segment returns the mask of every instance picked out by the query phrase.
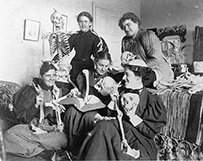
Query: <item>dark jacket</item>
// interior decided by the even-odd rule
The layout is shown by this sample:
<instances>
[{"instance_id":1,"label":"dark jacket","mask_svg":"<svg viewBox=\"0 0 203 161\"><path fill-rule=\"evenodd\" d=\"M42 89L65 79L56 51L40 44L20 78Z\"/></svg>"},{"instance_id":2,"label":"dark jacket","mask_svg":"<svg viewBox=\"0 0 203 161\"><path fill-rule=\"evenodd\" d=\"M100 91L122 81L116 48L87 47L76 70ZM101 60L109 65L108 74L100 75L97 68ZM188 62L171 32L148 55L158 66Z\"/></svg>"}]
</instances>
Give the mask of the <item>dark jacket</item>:
<instances>
[{"instance_id":1,"label":"dark jacket","mask_svg":"<svg viewBox=\"0 0 203 161\"><path fill-rule=\"evenodd\" d=\"M30 122L34 117L39 118L40 110L40 108L37 108L35 105L36 101L36 97L38 94L33 85L27 85L23 87L18 91L18 92L14 94L13 98L14 112L16 116L16 117L20 123L30 123ZM33 83L40 85L43 91L47 92L52 90L52 88L48 87L43 81L42 79L38 78L34 78L33 81ZM52 98L51 94L50 97L45 98L48 99L45 101L50 101ZM62 90L61 93L60 95L62 95Z\"/></svg>"},{"instance_id":2,"label":"dark jacket","mask_svg":"<svg viewBox=\"0 0 203 161\"><path fill-rule=\"evenodd\" d=\"M75 50L75 54L72 60L71 61L72 69L70 73L72 79L75 84L76 82L76 78L78 74L83 70L81 69L93 69L93 62L91 58L91 56L94 56L98 51L103 50L108 51L108 47L106 43L103 38L99 37L94 31L90 30L86 32L79 31L71 35L69 39L68 40L70 47L70 51ZM57 54L54 59L54 60L58 59L58 54ZM70 53L65 53L68 54Z\"/></svg>"}]
</instances>

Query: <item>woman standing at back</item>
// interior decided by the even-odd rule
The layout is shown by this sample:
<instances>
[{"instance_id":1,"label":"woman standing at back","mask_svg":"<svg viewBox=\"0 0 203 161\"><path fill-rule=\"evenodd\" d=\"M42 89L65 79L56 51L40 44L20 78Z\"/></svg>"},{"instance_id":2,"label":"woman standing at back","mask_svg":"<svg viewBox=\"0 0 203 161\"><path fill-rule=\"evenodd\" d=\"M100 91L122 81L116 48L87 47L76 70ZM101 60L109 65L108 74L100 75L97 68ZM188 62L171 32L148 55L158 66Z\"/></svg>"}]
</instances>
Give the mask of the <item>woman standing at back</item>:
<instances>
[{"instance_id":1,"label":"woman standing at back","mask_svg":"<svg viewBox=\"0 0 203 161\"><path fill-rule=\"evenodd\" d=\"M122 42L122 46L121 50L122 50L121 60L123 64L124 64L128 63L129 59L142 59L147 65L147 66L153 70L150 74L151 79L158 81L160 80L171 81L173 80L174 76L174 74L169 63L163 54L161 50L161 43L158 38L153 31L147 31L143 29L140 27L141 23L141 22L137 16L133 13L129 12L130 13L126 13L120 18L119 23L119 27L124 31L126 35L123 37ZM150 86L153 87L153 85Z\"/></svg>"},{"instance_id":2,"label":"woman standing at back","mask_svg":"<svg viewBox=\"0 0 203 161\"><path fill-rule=\"evenodd\" d=\"M103 51L103 50L108 52L108 48L104 40L93 31L92 28L93 18L91 14L85 11L82 11L77 17L77 21L80 29L81 30L77 32L72 34L68 40L70 46L70 50L71 52L74 48L75 50L75 55L71 61L72 68L70 72L70 77L73 82L76 83L76 78L79 73L84 69L92 69L94 68L93 61L91 58L92 56L93 58L98 51ZM57 57L53 58L57 60Z\"/></svg>"}]
</instances>

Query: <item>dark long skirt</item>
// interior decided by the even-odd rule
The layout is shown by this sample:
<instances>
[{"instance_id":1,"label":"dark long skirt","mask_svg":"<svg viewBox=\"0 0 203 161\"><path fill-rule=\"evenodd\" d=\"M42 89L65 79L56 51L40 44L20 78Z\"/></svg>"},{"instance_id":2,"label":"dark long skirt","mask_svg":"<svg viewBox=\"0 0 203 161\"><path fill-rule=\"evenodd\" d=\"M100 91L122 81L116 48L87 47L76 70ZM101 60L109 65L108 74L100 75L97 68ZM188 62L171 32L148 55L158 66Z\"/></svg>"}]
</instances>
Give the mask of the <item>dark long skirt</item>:
<instances>
[{"instance_id":1,"label":"dark long skirt","mask_svg":"<svg viewBox=\"0 0 203 161\"><path fill-rule=\"evenodd\" d=\"M78 157L79 160L136 160L132 156L125 154L121 152L121 136L119 132L120 131L118 128L118 124L116 120L113 120L109 121L99 121L93 130L89 134L86 138L81 147ZM156 160L156 155L157 151L153 139L149 139L142 135L130 124L124 121L124 129L126 138L128 142L128 143L132 149L139 149L141 153L139 158L136 159L138 160Z\"/></svg>"},{"instance_id":2,"label":"dark long skirt","mask_svg":"<svg viewBox=\"0 0 203 161\"><path fill-rule=\"evenodd\" d=\"M94 117L97 112L95 111L93 111L85 113L78 111L74 106L70 106L67 110L64 117L65 131L67 138L68 145L67 146L67 150L74 153L75 154L77 154L77 152L80 148L82 144L82 143L87 135L93 128L95 124L94 121Z\"/></svg>"}]
</instances>

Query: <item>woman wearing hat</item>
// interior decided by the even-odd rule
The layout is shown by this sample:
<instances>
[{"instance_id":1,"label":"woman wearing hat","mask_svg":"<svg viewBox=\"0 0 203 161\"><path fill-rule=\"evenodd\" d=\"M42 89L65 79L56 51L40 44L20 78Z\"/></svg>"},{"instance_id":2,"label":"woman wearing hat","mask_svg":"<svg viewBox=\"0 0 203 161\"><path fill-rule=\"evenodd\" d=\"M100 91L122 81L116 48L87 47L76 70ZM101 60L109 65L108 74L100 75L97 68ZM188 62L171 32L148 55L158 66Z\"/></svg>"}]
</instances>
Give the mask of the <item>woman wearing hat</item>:
<instances>
[{"instance_id":1,"label":"woman wearing hat","mask_svg":"<svg viewBox=\"0 0 203 161\"><path fill-rule=\"evenodd\" d=\"M137 159L152 160L156 160L157 150L153 139L156 134L160 132L160 130L166 123L166 110L161 100L157 95L149 93L143 85L144 80L145 82L146 72L148 68L143 60L133 60L128 64L124 66L124 85L117 90L111 93L112 100L118 99L118 105L117 103L119 109L118 114L122 113L123 117L122 122L124 130L124 134L127 141L128 148L130 149L129 153L121 151L121 143L122 141L120 128L118 124L118 120L102 120L97 123L95 127L86 138L81 147L78 159L93 160L133 160ZM128 111L128 113L124 112L123 108L120 103L122 95L129 92L138 94L140 99L139 103L135 111ZM130 152L135 151L140 151L134 155Z\"/></svg>"}]
</instances>

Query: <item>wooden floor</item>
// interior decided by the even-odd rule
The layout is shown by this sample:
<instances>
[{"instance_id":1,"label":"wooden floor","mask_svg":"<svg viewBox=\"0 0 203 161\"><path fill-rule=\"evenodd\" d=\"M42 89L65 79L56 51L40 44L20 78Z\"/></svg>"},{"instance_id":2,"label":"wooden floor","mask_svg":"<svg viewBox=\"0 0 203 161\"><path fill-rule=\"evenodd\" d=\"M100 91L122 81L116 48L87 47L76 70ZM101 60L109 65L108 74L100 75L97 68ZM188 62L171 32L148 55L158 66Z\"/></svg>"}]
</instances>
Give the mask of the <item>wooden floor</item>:
<instances>
[{"instance_id":1,"label":"wooden floor","mask_svg":"<svg viewBox=\"0 0 203 161\"><path fill-rule=\"evenodd\" d=\"M18 156L11 154L7 154L6 157L6 161L46 161L46 160L39 157L26 158Z\"/></svg>"},{"instance_id":2,"label":"wooden floor","mask_svg":"<svg viewBox=\"0 0 203 161\"><path fill-rule=\"evenodd\" d=\"M12 154L8 153L10 154L6 154L6 161L48 161L44 159L43 158L37 157L28 158L22 157ZM72 160L72 161L75 159L70 159L67 155L59 155L61 156L57 155L56 160L57 161L70 161ZM1 161L1 157L0 160Z\"/></svg>"}]
</instances>

